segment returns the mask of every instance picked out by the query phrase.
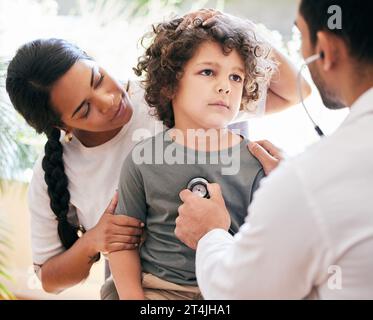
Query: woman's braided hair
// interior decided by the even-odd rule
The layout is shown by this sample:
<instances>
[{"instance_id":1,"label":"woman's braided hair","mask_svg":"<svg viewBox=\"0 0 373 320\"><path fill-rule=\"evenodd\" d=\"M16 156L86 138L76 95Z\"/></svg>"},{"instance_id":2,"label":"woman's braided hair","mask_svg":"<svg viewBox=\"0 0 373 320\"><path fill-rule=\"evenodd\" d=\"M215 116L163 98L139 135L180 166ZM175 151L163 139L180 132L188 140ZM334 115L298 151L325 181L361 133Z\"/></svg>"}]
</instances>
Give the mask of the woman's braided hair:
<instances>
[{"instance_id":1,"label":"woman's braided hair","mask_svg":"<svg viewBox=\"0 0 373 320\"><path fill-rule=\"evenodd\" d=\"M63 147L60 141L61 132L59 128L63 128L61 117L51 103L50 91L55 82L59 79L80 59L92 60L84 51L67 41L59 39L40 39L28 43L20 47L8 66L6 82L6 88L13 106L38 133L45 133L48 138L45 148L45 153L42 163L42 167L45 173L45 181L47 185L50 202L50 206L58 221L58 233L63 246L68 250L78 238L78 228L69 223L67 216L69 211L70 195L68 188L68 178L64 170L63 153Z\"/></svg>"}]
</instances>

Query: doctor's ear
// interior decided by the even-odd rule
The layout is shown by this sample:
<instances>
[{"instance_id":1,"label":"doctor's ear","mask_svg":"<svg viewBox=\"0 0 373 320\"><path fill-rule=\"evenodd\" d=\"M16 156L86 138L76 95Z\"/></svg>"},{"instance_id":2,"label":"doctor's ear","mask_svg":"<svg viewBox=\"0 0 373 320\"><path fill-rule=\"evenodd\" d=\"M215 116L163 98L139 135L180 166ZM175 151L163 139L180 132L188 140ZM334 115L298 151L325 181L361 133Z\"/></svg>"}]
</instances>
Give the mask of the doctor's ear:
<instances>
[{"instance_id":1,"label":"doctor's ear","mask_svg":"<svg viewBox=\"0 0 373 320\"><path fill-rule=\"evenodd\" d=\"M340 38L329 32L325 31L317 31L317 37L316 52L319 52L321 58L318 63L322 64L323 71L330 71L339 61L345 50L344 42Z\"/></svg>"}]
</instances>

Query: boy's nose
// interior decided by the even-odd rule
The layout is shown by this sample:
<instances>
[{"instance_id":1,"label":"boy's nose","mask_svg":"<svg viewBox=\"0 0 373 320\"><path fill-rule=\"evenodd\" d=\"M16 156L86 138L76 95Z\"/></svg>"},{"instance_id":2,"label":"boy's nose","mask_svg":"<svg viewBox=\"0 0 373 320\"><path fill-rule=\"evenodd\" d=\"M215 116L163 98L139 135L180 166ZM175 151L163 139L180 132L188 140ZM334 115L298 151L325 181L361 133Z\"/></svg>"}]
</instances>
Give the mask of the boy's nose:
<instances>
[{"instance_id":1,"label":"boy's nose","mask_svg":"<svg viewBox=\"0 0 373 320\"><path fill-rule=\"evenodd\" d=\"M230 88L222 89L224 88L219 88L218 91L218 93L224 93L229 94L230 92Z\"/></svg>"},{"instance_id":2,"label":"boy's nose","mask_svg":"<svg viewBox=\"0 0 373 320\"><path fill-rule=\"evenodd\" d=\"M216 89L219 94L223 93L225 94L229 94L231 90L231 88L229 82L230 81L226 81L222 80L221 82L220 80L218 84L217 82L217 86Z\"/></svg>"}]
</instances>

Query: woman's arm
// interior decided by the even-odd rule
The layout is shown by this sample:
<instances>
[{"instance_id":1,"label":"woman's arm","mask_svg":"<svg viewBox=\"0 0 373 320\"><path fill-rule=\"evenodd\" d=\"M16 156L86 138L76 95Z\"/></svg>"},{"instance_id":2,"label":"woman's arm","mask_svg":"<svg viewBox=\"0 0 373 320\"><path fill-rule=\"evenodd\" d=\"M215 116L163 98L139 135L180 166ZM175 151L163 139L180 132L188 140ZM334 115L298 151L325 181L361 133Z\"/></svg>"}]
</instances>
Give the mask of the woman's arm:
<instances>
[{"instance_id":1,"label":"woman's arm","mask_svg":"<svg viewBox=\"0 0 373 320\"><path fill-rule=\"evenodd\" d=\"M79 283L88 277L90 269L95 261L97 251L91 247L84 234L70 249L62 253L47 260L42 266L40 272L40 277L43 289L47 292L56 294Z\"/></svg>"},{"instance_id":2,"label":"woman's arm","mask_svg":"<svg viewBox=\"0 0 373 320\"><path fill-rule=\"evenodd\" d=\"M300 103L300 100L297 89L297 75L298 71L287 57L274 47L271 47L271 52L270 57L278 63L278 71L276 72L271 80L266 102L266 106L265 113L268 114L279 112L293 105ZM302 89L303 97L308 97L311 93L311 87L303 77L302 80Z\"/></svg>"},{"instance_id":3,"label":"woman's arm","mask_svg":"<svg viewBox=\"0 0 373 320\"><path fill-rule=\"evenodd\" d=\"M90 269L95 261L99 252L109 252L132 249L136 248L139 243L142 232L140 221L131 217L125 216L114 216L113 214L116 207L118 199L116 194L95 227L88 231L80 238L76 242L72 247L62 253L56 255L46 261L41 267L39 275L44 291L51 293L58 293L81 282L88 277Z\"/></svg>"},{"instance_id":4,"label":"woman's arm","mask_svg":"<svg viewBox=\"0 0 373 320\"><path fill-rule=\"evenodd\" d=\"M144 293L142 288L141 271L141 266L140 261L139 254L138 250L128 250L126 251L122 251L114 252L109 254L109 258L110 268L112 272L116 288L120 299L123 300L141 300L145 299Z\"/></svg>"}]
</instances>

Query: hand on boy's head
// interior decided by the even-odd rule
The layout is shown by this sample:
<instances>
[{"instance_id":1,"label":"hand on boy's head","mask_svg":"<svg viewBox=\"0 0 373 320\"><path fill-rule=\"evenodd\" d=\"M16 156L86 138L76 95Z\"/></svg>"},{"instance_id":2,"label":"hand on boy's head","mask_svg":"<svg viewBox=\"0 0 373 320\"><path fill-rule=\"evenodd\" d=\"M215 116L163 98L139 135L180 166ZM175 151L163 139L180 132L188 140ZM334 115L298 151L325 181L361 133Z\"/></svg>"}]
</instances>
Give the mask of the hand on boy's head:
<instances>
[{"instance_id":1,"label":"hand on boy's head","mask_svg":"<svg viewBox=\"0 0 373 320\"><path fill-rule=\"evenodd\" d=\"M175 235L183 242L192 249L196 249L198 242L205 234L214 229L221 229L228 230L230 226L231 222L229 213L226 208L223 196L222 195L220 186L217 184L208 184L208 190L210 195L210 199L202 198L186 189L180 192L180 199L184 202L178 209L179 215L176 221Z\"/></svg>"},{"instance_id":2,"label":"hand on boy's head","mask_svg":"<svg viewBox=\"0 0 373 320\"><path fill-rule=\"evenodd\" d=\"M205 20L202 24L203 27L210 28L219 23L220 28L221 27L225 25L229 28L233 26L235 26L244 30L251 30L255 31L256 29L256 25L251 21L247 19L242 19L238 17L229 14L223 13L212 16L211 18Z\"/></svg>"},{"instance_id":3,"label":"hand on boy's head","mask_svg":"<svg viewBox=\"0 0 373 320\"><path fill-rule=\"evenodd\" d=\"M185 29L189 28L198 27L202 25L203 23L207 22L212 18L217 15L223 14L219 11L214 9L202 9L197 11L187 14L183 17L183 21L180 24L176 30L176 32L185 30Z\"/></svg>"}]
</instances>

